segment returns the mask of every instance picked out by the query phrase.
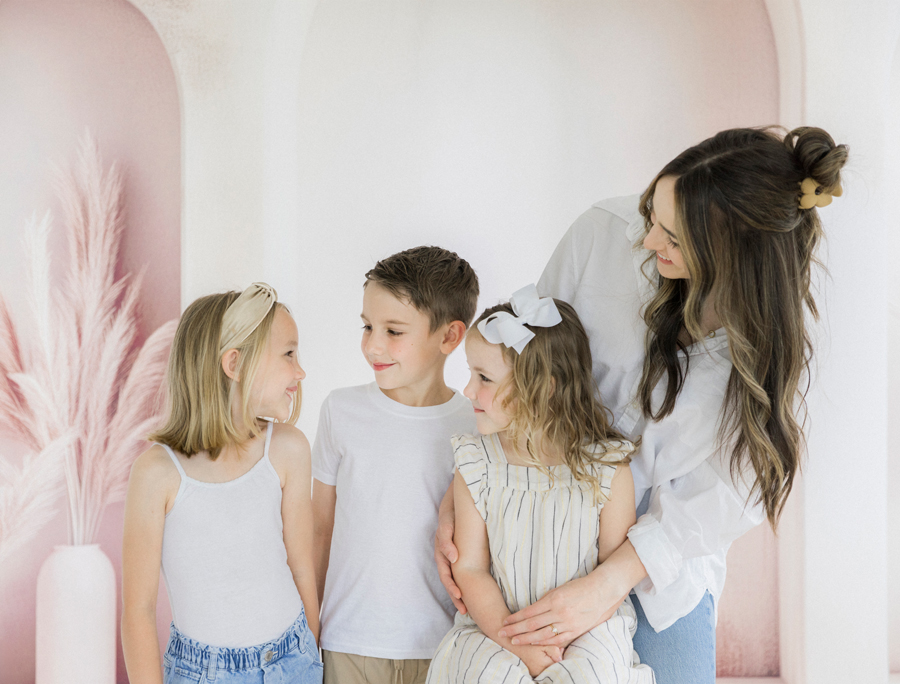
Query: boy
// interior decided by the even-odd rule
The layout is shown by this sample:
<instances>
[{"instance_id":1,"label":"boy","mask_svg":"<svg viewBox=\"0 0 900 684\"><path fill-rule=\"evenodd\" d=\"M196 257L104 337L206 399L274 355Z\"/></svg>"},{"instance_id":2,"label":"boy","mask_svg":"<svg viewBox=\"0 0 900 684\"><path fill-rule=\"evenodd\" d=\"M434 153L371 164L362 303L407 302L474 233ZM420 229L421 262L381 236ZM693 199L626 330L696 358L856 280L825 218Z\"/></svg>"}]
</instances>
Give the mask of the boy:
<instances>
[{"instance_id":1,"label":"boy","mask_svg":"<svg viewBox=\"0 0 900 684\"><path fill-rule=\"evenodd\" d=\"M417 247L385 258L367 273L364 287L362 353L375 373L375 383L332 391L322 406L313 453L313 502L315 525L315 557L322 626L320 643L324 654L324 684L424 683L431 656L451 625L455 609L440 582L433 558L433 542L439 505L453 478L453 457L449 440L453 434L475 432L472 403L444 383L445 358L460 344L474 316L479 292L477 277L469 264L454 253L436 247Z\"/></svg>"}]
</instances>

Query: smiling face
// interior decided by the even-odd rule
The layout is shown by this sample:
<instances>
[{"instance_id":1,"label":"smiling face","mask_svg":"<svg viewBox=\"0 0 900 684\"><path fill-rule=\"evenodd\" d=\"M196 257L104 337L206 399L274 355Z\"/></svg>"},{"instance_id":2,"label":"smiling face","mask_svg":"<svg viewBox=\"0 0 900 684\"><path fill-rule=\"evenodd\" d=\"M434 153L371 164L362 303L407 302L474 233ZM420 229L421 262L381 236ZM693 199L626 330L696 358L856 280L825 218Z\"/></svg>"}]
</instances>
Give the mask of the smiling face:
<instances>
[{"instance_id":1,"label":"smiling face","mask_svg":"<svg viewBox=\"0 0 900 684\"><path fill-rule=\"evenodd\" d=\"M466 337L465 346L467 360L470 371L470 379L464 390L464 395L472 401L479 433L485 435L503 431L509 426L511 417L503 407L503 400L509 390L499 393L512 373L512 369L505 359L500 345L488 343L474 328Z\"/></svg>"},{"instance_id":2,"label":"smiling face","mask_svg":"<svg viewBox=\"0 0 900 684\"><path fill-rule=\"evenodd\" d=\"M296 324L290 314L282 306L277 306L265 349L261 357L258 369L251 388L251 394L255 415L274 418L283 422L291 416L292 406L299 388L299 382L307 376L299 364L298 353L298 333Z\"/></svg>"},{"instance_id":3,"label":"smiling face","mask_svg":"<svg viewBox=\"0 0 900 684\"><path fill-rule=\"evenodd\" d=\"M365 286L361 318L364 324L360 350L375 373L375 379L380 389L389 397L398 401L409 393L421 393L438 380L442 380L445 355L442 349L446 325L432 333L430 318L407 301L400 299L378 283L370 281Z\"/></svg>"},{"instance_id":4,"label":"smiling face","mask_svg":"<svg viewBox=\"0 0 900 684\"><path fill-rule=\"evenodd\" d=\"M653 196L651 218L652 227L643 242L644 248L657 252L657 266L661 276L671 279L689 279L689 274L678 243L678 236L675 229L676 219L675 190L676 176L664 176L658 179Z\"/></svg>"}]
</instances>

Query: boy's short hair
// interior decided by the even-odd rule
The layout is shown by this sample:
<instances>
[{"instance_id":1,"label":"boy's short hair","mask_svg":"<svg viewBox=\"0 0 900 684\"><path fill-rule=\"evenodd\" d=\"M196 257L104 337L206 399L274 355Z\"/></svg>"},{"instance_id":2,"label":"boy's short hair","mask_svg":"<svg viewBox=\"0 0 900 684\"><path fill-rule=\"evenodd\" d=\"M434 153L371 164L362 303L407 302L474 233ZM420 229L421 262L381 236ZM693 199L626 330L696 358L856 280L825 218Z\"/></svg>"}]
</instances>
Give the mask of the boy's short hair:
<instances>
[{"instance_id":1,"label":"boy's short hair","mask_svg":"<svg viewBox=\"0 0 900 684\"><path fill-rule=\"evenodd\" d=\"M365 274L366 282L374 282L385 288L397 298L407 300L419 311L429 315L431 332L450 322L458 320L469 326L475 314L479 292L478 278L471 266L454 252L434 246L420 246L394 254L380 261Z\"/></svg>"}]
</instances>

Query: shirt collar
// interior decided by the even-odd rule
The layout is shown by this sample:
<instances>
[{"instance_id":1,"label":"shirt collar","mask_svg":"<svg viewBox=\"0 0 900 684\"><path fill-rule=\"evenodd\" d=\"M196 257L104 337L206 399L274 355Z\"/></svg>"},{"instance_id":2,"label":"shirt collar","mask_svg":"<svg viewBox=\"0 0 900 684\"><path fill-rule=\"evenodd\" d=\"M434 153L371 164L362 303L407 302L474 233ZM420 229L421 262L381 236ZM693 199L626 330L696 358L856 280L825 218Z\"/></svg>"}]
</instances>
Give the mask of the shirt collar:
<instances>
[{"instance_id":1,"label":"shirt collar","mask_svg":"<svg viewBox=\"0 0 900 684\"><path fill-rule=\"evenodd\" d=\"M632 259L638 290L642 304L646 304L657 292L659 275L655 259L648 258L652 255L652 250L645 249L641 244L645 233L644 217L637 211L630 219L625 232L626 238L632 246Z\"/></svg>"}]
</instances>

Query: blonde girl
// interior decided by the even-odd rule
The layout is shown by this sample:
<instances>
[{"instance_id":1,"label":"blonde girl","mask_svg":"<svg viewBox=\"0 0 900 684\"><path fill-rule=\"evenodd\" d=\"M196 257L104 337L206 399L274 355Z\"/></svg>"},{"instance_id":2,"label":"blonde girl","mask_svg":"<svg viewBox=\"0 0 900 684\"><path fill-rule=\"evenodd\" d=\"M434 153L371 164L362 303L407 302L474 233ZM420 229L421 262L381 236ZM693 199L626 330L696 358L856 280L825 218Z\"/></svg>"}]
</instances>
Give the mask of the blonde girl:
<instances>
[{"instance_id":1,"label":"blonde girl","mask_svg":"<svg viewBox=\"0 0 900 684\"><path fill-rule=\"evenodd\" d=\"M637 625L634 609L623 594L611 619L581 636L557 631L564 646L521 645L502 634L505 618L562 585L586 576L621 545L635 520L634 493L628 461L634 447L611 428L605 410L595 397L588 337L573 308L560 300L539 299L533 285L514 294L510 303L486 309L466 338L466 353L472 377L463 393L472 401L479 434L453 437L456 466L454 497L456 516L454 541L460 553L452 572L469 612L457 615L455 625L439 647L429 670L428 684L478 682L521 684L534 681L580 683L596 682L653 683L653 670L639 664L630 640Z\"/></svg>"},{"instance_id":2,"label":"blonde girl","mask_svg":"<svg viewBox=\"0 0 900 684\"><path fill-rule=\"evenodd\" d=\"M270 286L256 282L242 293L231 292L199 298L185 310L175 335L168 368L168 419L150 439L157 443L138 458L132 469L126 503L123 551L123 594L122 643L131 684L246 684L266 681L321 682L322 670L317 651L318 607L312 557L312 523L310 493L310 448L305 436L293 426L300 409L300 381L306 376L297 359L297 326ZM156 629L156 603L161 567L173 613L171 632L161 664Z\"/></svg>"}]
</instances>

